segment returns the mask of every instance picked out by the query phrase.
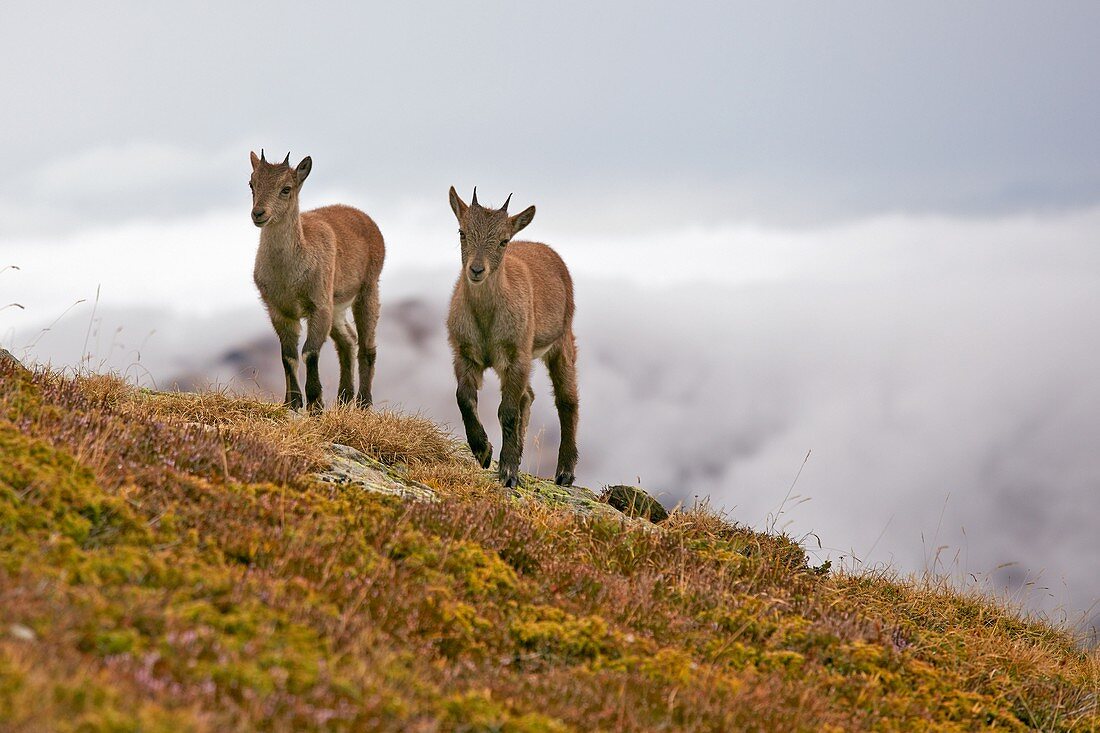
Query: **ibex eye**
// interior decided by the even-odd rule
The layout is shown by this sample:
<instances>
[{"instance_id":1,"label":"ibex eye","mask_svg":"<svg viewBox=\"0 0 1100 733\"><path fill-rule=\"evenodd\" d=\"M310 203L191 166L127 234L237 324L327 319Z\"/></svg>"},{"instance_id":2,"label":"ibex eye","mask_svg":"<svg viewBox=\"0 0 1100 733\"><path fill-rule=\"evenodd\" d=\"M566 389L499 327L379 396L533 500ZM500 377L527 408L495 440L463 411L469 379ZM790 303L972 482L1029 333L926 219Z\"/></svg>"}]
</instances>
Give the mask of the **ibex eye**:
<instances>
[{"instance_id":1,"label":"ibex eye","mask_svg":"<svg viewBox=\"0 0 1100 733\"><path fill-rule=\"evenodd\" d=\"M466 235L465 231L459 230L459 232L458 232L461 239L465 239Z\"/></svg>"},{"instance_id":2,"label":"ibex eye","mask_svg":"<svg viewBox=\"0 0 1100 733\"><path fill-rule=\"evenodd\" d=\"M509 241L510 240L504 239L500 241L500 246L503 247L507 245Z\"/></svg>"},{"instance_id":3,"label":"ibex eye","mask_svg":"<svg viewBox=\"0 0 1100 733\"><path fill-rule=\"evenodd\" d=\"M281 190L283 195L287 195L291 192L291 188L289 187L285 187Z\"/></svg>"}]
</instances>

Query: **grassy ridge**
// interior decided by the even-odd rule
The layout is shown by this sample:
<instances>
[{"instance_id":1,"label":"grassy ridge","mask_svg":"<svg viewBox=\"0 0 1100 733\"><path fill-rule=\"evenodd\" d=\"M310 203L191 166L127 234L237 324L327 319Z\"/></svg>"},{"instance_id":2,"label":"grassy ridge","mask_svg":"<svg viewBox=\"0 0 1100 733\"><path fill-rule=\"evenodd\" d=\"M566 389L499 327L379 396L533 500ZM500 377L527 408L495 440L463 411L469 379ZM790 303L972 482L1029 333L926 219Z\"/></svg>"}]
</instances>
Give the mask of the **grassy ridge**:
<instances>
[{"instance_id":1,"label":"grassy ridge","mask_svg":"<svg viewBox=\"0 0 1100 733\"><path fill-rule=\"evenodd\" d=\"M278 407L219 395L166 395L141 392L111 378L66 378L0 364L0 729L14 731L438 730L466 731L975 729L1093 730L1100 727L1100 658L1062 632L977 596L887 576L828 574L809 567L801 548L787 538L753 533L702 510L676 512L658 528L599 516L588 517L507 496L428 420L338 409L318 418L293 419ZM326 463L326 443L350 444L436 490L442 501L411 503L309 478Z\"/></svg>"}]
</instances>

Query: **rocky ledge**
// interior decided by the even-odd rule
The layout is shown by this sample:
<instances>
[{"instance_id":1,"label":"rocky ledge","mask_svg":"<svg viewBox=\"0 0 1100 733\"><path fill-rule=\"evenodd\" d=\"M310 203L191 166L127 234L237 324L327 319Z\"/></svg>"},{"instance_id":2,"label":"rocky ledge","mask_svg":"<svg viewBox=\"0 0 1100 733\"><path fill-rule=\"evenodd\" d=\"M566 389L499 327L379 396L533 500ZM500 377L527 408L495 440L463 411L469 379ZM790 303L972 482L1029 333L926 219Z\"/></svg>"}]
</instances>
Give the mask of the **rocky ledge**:
<instances>
[{"instance_id":1,"label":"rocky ledge","mask_svg":"<svg viewBox=\"0 0 1100 733\"><path fill-rule=\"evenodd\" d=\"M611 487L601 496L582 486L562 486L530 474L522 473L520 487L510 490L517 500L526 501L533 500L560 507L581 515L614 518L647 523L660 521L668 516L661 504L641 488L621 486ZM436 501L439 497L430 487L409 478L402 465L387 465L350 446L332 442L329 446L331 463L329 468L313 475L320 481L341 486L356 486L368 491L415 501ZM495 476L495 466L486 471Z\"/></svg>"}]
</instances>

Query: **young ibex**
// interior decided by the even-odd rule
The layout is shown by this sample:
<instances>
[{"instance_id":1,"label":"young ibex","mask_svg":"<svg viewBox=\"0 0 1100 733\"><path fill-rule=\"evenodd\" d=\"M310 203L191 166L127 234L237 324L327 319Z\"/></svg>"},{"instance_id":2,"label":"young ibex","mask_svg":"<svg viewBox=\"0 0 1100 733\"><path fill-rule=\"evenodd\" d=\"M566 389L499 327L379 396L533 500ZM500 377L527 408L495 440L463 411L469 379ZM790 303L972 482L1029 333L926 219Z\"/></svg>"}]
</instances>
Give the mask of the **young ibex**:
<instances>
[{"instance_id":1,"label":"young ibex","mask_svg":"<svg viewBox=\"0 0 1100 733\"><path fill-rule=\"evenodd\" d=\"M252 220L261 231L253 276L280 342L286 381L285 403L292 409L302 408L303 401L298 379L298 347L302 318L307 319L307 333L302 354L306 365L306 405L312 413L323 409L322 389L318 371L318 352L330 333L338 354L340 371L338 401L350 402L355 394L352 367L353 354L357 351L359 375L358 405L368 408L372 402L371 388L376 354L375 331L379 313L378 282L385 255L384 240L373 219L353 207L332 205L299 214L299 190L311 171L312 159L306 156L295 168L289 164L289 152L283 163L269 164L262 155L250 154L253 171L250 182L253 196ZM354 314L355 330L345 319L349 306Z\"/></svg>"},{"instance_id":2,"label":"young ibex","mask_svg":"<svg viewBox=\"0 0 1100 733\"><path fill-rule=\"evenodd\" d=\"M450 204L459 223L463 269L454 288L448 319L449 339L453 352L458 402L471 451L484 468L489 466L493 451L477 413L477 396L485 369L492 367L500 377L502 394L498 415L502 430L503 444L499 460L499 478L506 487L515 487L534 394L528 382L533 359L542 357L549 370L561 427L556 484L572 485L577 458L576 437L578 402L575 367L576 348L572 325L574 310L573 282L566 266L557 253L545 244L511 239L534 219L534 205L510 218L507 212L508 200L499 210L480 207L475 190L469 206L450 188Z\"/></svg>"}]
</instances>

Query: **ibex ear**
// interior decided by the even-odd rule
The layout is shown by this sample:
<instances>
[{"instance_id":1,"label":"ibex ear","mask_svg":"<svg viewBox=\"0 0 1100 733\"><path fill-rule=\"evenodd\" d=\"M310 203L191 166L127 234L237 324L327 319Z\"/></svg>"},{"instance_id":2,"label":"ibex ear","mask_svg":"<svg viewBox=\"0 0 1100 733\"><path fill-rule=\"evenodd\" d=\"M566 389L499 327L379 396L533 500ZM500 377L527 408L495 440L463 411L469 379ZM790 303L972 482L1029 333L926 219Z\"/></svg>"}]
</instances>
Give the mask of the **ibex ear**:
<instances>
[{"instance_id":1,"label":"ibex ear","mask_svg":"<svg viewBox=\"0 0 1100 733\"><path fill-rule=\"evenodd\" d=\"M311 157L307 156L301 160L296 169L296 177L298 185L301 185L306 179L311 172L312 164Z\"/></svg>"},{"instance_id":2,"label":"ibex ear","mask_svg":"<svg viewBox=\"0 0 1100 733\"><path fill-rule=\"evenodd\" d=\"M535 215L536 208L532 205L518 214L509 218L512 229L513 236L530 224Z\"/></svg>"},{"instance_id":3,"label":"ibex ear","mask_svg":"<svg viewBox=\"0 0 1100 733\"><path fill-rule=\"evenodd\" d=\"M255 172L260 162L260 159L254 152L250 151L250 157L252 168Z\"/></svg>"},{"instance_id":4,"label":"ibex ear","mask_svg":"<svg viewBox=\"0 0 1100 733\"><path fill-rule=\"evenodd\" d=\"M463 202L457 193L454 187L452 186L449 192L449 197L450 205L457 219L461 222L468 209L467 204Z\"/></svg>"}]
</instances>

